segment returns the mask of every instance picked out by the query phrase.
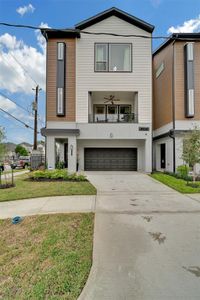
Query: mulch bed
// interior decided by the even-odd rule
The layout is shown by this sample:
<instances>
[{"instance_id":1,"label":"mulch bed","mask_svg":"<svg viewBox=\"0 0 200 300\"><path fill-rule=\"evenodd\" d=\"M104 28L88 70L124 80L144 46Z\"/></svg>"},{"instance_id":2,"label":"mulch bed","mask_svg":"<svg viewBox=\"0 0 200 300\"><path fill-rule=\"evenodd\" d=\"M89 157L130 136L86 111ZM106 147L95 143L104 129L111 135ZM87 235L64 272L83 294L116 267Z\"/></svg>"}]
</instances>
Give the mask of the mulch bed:
<instances>
[{"instance_id":1,"label":"mulch bed","mask_svg":"<svg viewBox=\"0 0 200 300\"><path fill-rule=\"evenodd\" d=\"M5 184L0 184L0 189L4 189L8 188L15 187L15 184L7 183Z\"/></svg>"},{"instance_id":2,"label":"mulch bed","mask_svg":"<svg viewBox=\"0 0 200 300\"><path fill-rule=\"evenodd\" d=\"M26 179L24 179L28 181L43 182L88 182L88 180L87 179L83 180L73 179L72 180L68 179L64 179L60 178L56 179L44 178L36 178L38 179L34 178L36 179L30 178Z\"/></svg>"}]
</instances>

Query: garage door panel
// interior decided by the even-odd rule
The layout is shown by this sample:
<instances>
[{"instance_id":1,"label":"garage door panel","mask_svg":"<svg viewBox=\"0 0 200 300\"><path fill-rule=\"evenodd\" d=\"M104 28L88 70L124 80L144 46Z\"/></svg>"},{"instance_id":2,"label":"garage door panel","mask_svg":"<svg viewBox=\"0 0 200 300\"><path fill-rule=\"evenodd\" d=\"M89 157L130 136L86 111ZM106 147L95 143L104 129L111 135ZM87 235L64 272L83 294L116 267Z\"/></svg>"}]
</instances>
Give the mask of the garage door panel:
<instances>
[{"instance_id":1,"label":"garage door panel","mask_svg":"<svg viewBox=\"0 0 200 300\"><path fill-rule=\"evenodd\" d=\"M135 148L85 148L85 170L113 170L136 171L137 169L137 149Z\"/></svg>"}]
</instances>

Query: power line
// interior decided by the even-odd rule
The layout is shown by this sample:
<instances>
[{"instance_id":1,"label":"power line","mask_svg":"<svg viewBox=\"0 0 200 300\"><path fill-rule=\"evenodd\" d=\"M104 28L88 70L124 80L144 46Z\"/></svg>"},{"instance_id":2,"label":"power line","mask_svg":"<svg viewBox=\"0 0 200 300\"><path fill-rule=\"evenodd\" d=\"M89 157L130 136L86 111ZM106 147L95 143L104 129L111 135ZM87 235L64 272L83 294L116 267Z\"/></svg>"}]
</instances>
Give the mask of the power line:
<instances>
[{"instance_id":1,"label":"power line","mask_svg":"<svg viewBox=\"0 0 200 300\"><path fill-rule=\"evenodd\" d=\"M132 37L150 39L170 39L183 40L183 38L176 36L176 35L172 37L173 36L151 36L132 34L120 34L104 32L92 32L76 29L72 29L69 31L74 31L74 32L87 34L96 35L104 35L120 37ZM29 25L18 24L14 24L2 22L0 22L0 23L1 26L5 26L19 28L23 28L37 30L46 30L55 31L66 32L70 30L68 29L62 29L41 27Z\"/></svg>"},{"instance_id":2,"label":"power line","mask_svg":"<svg viewBox=\"0 0 200 300\"><path fill-rule=\"evenodd\" d=\"M0 55L2 58L2 60L3 58L7 65L8 65L13 69L18 76L19 76L19 74L17 70L16 71L16 67L15 69L14 67L10 62L8 59L8 57L0 53Z\"/></svg>"},{"instance_id":3,"label":"power line","mask_svg":"<svg viewBox=\"0 0 200 300\"><path fill-rule=\"evenodd\" d=\"M124 37L132 37L148 39L171 39L171 37L169 36L148 36L144 35L130 34L119 34L115 33L101 32L91 32L80 30L80 33L82 33L90 35L105 35L109 36Z\"/></svg>"},{"instance_id":4,"label":"power line","mask_svg":"<svg viewBox=\"0 0 200 300\"><path fill-rule=\"evenodd\" d=\"M30 112L30 110L26 109L22 106L16 102L6 95L4 94L0 91L0 95L12 102L16 105L22 109L26 112L28 112L29 115L33 117L33 113ZM42 119L42 118L38 113L38 119L40 122L41 127L45 126L44 125ZM32 104L30 104L31 106L32 108Z\"/></svg>"},{"instance_id":5,"label":"power line","mask_svg":"<svg viewBox=\"0 0 200 300\"><path fill-rule=\"evenodd\" d=\"M11 27L22 28L26 28L36 30L37 29L41 29L41 27L34 26L28 25L13 24L2 22L0 22L0 25ZM44 29L46 29L45 27Z\"/></svg>"},{"instance_id":6,"label":"power line","mask_svg":"<svg viewBox=\"0 0 200 300\"><path fill-rule=\"evenodd\" d=\"M34 128L30 126L16 117L8 112L1 108L0 109L2 111L14 119L22 124L27 128L34 130Z\"/></svg>"},{"instance_id":7,"label":"power line","mask_svg":"<svg viewBox=\"0 0 200 300\"><path fill-rule=\"evenodd\" d=\"M37 82L35 80L30 74L24 67L16 58L14 55L9 52L8 54L14 59L23 70L25 73L26 74L27 74L32 81L37 85ZM0 52L0 54L3 60L4 59L6 58L7 65L8 63L16 73L18 76L19 74L16 69L10 62L8 59L8 57L4 56L3 58L3 56Z\"/></svg>"},{"instance_id":8,"label":"power line","mask_svg":"<svg viewBox=\"0 0 200 300\"><path fill-rule=\"evenodd\" d=\"M5 98L12 102L19 107L25 111L29 113L29 111L19 104L6 95L4 94L0 91L0 95Z\"/></svg>"},{"instance_id":9,"label":"power line","mask_svg":"<svg viewBox=\"0 0 200 300\"><path fill-rule=\"evenodd\" d=\"M15 121L11 119L11 122L12 120L14 124L15 122L15 126L19 127L19 128L24 130L24 126L18 124L17 125ZM2 114L4 113L0 111L1 118L5 119L7 121L9 120Z\"/></svg>"},{"instance_id":10,"label":"power line","mask_svg":"<svg viewBox=\"0 0 200 300\"><path fill-rule=\"evenodd\" d=\"M9 55L17 62L20 67L24 70L25 74L27 74L29 77L36 85L37 87L38 84L35 80L30 74L24 67L17 59L14 55L9 52Z\"/></svg>"}]
</instances>

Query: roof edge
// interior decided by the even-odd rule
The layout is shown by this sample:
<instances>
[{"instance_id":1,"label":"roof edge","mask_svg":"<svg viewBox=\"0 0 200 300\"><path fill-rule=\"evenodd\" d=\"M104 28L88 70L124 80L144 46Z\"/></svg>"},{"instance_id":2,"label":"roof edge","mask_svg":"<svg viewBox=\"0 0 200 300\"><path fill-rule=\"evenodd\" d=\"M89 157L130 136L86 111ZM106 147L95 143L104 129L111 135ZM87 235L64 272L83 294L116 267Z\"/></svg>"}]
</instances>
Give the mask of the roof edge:
<instances>
[{"instance_id":1,"label":"roof edge","mask_svg":"<svg viewBox=\"0 0 200 300\"><path fill-rule=\"evenodd\" d=\"M80 30L84 29L101 21L113 15L118 17L126 21L131 24L136 26L150 33L152 33L154 29L154 26L130 14L115 7L111 7L113 8L108 9L93 16L80 22L75 25L75 28Z\"/></svg>"},{"instance_id":2,"label":"roof edge","mask_svg":"<svg viewBox=\"0 0 200 300\"><path fill-rule=\"evenodd\" d=\"M169 38L156 48L152 55L154 56L160 52L163 49L167 46L174 41L192 41L199 40L200 42L200 33L173 33Z\"/></svg>"},{"instance_id":3,"label":"roof edge","mask_svg":"<svg viewBox=\"0 0 200 300\"><path fill-rule=\"evenodd\" d=\"M61 29L53 29L49 28L47 29L41 28L40 30L42 34L45 38L47 40L49 38L80 38L80 31L76 29L71 28Z\"/></svg>"}]
</instances>

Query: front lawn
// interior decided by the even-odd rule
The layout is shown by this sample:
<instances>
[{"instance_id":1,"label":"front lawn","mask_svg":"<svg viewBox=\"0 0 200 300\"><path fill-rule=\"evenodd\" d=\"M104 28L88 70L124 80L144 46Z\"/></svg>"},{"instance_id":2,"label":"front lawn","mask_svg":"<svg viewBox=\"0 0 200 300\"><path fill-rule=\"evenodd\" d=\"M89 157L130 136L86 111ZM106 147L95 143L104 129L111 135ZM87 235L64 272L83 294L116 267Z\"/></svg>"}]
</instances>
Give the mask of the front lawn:
<instances>
[{"instance_id":1,"label":"front lawn","mask_svg":"<svg viewBox=\"0 0 200 300\"><path fill-rule=\"evenodd\" d=\"M196 183L198 185L197 189L196 187L194 188L190 186L187 185L187 182L182 179L178 179L174 177L167 174L161 173L157 172L159 173L154 173L150 175L153 178L174 189L181 193L189 194L192 193L200 193L200 182Z\"/></svg>"},{"instance_id":2,"label":"front lawn","mask_svg":"<svg viewBox=\"0 0 200 300\"><path fill-rule=\"evenodd\" d=\"M41 197L50 196L77 195L95 195L96 191L95 187L88 181L80 182L39 182L24 180L28 178L28 175L24 175L19 177L15 178L15 182L16 186L11 188L5 189L0 189L0 202L2 201L17 200L21 199Z\"/></svg>"},{"instance_id":3,"label":"front lawn","mask_svg":"<svg viewBox=\"0 0 200 300\"><path fill-rule=\"evenodd\" d=\"M10 220L0 220L0 267L1 271L0 278L0 299L21 299L19 300L34 299L40 300L47 299L63 299L74 300L78 298L85 284L92 264L93 230L94 216L90 212L89 214L63 214L49 215L26 217L20 224L12 225Z\"/></svg>"}]
</instances>

